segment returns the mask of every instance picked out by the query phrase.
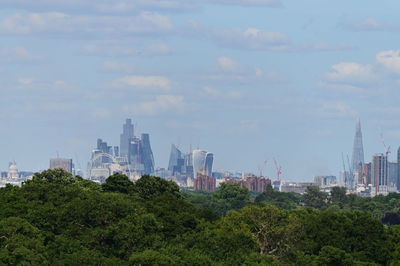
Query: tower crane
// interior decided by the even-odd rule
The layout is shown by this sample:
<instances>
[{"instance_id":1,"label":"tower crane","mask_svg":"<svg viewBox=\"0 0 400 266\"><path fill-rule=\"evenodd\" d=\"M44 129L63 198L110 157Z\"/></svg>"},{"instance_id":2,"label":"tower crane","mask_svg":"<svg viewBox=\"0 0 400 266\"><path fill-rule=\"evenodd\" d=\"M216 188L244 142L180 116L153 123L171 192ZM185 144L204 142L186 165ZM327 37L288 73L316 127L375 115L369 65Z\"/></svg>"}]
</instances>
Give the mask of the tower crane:
<instances>
[{"instance_id":1,"label":"tower crane","mask_svg":"<svg viewBox=\"0 0 400 266\"><path fill-rule=\"evenodd\" d=\"M387 146L384 139L383 134L382 132L381 135L381 141L384 147L385 151L385 154L387 158L388 156L391 152L391 146Z\"/></svg>"},{"instance_id":2,"label":"tower crane","mask_svg":"<svg viewBox=\"0 0 400 266\"><path fill-rule=\"evenodd\" d=\"M274 163L276 168L276 172L277 180L280 181L281 181L280 177L282 173L282 167L279 165L278 164L275 158L274 159Z\"/></svg>"},{"instance_id":3,"label":"tower crane","mask_svg":"<svg viewBox=\"0 0 400 266\"><path fill-rule=\"evenodd\" d=\"M258 166L258 170L259 170L260 177L263 177L263 168L264 170L267 164L268 160L264 160L262 164Z\"/></svg>"}]
</instances>

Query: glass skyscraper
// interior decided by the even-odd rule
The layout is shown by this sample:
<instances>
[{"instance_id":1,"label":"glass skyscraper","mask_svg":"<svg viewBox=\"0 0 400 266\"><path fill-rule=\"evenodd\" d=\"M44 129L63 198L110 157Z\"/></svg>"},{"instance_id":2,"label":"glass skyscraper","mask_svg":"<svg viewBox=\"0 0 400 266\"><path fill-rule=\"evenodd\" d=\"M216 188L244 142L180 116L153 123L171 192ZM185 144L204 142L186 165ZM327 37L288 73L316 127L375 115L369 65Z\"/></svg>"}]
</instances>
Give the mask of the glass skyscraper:
<instances>
[{"instance_id":1,"label":"glass skyscraper","mask_svg":"<svg viewBox=\"0 0 400 266\"><path fill-rule=\"evenodd\" d=\"M197 178L198 173L199 174L208 176L212 176L213 158L213 154L206 151L200 150L194 150L193 153L193 166L194 178Z\"/></svg>"},{"instance_id":2,"label":"glass skyscraper","mask_svg":"<svg viewBox=\"0 0 400 266\"><path fill-rule=\"evenodd\" d=\"M363 141L362 137L361 124L359 120L356 126L356 131L354 139L353 149L352 160L352 169L350 169L352 173L351 173L352 175L354 171L357 171L362 168L362 167L364 163L364 156Z\"/></svg>"},{"instance_id":3,"label":"glass skyscraper","mask_svg":"<svg viewBox=\"0 0 400 266\"><path fill-rule=\"evenodd\" d=\"M126 119L126 123L123 126L123 131L121 135L120 136L120 148L119 152L121 157L129 157L129 149L130 143L132 139L134 136L134 127L131 119Z\"/></svg>"}]
</instances>

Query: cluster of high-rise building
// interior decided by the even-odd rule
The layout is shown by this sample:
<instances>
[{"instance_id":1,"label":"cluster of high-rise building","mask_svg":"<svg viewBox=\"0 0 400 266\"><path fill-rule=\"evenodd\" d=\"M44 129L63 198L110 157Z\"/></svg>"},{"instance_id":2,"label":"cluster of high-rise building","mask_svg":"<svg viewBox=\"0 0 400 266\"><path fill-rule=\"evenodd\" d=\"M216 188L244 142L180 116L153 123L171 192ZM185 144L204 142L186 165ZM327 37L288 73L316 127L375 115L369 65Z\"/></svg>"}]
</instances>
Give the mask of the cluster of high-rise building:
<instances>
[{"instance_id":1,"label":"cluster of high-rise building","mask_svg":"<svg viewBox=\"0 0 400 266\"><path fill-rule=\"evenodd\" d=\"M353 146L352 163L348 162L348 168L346 169L344 157L343 160L343 171L341 174L345 187L352 192L367 196L373 196L381 194L387 194L390 192L397 192L400 188L400 173L399 169L400 165L400 147L397 154L397 162L391 162L389 160L390 148L386 148L385 153L378 153L373 155L371 162L364 162L364 154L363 139L360 120L357 122Z\"/></svg>"},{"instance_id":2,"label":"cluster of high-rise building","mask_svg":"<svg viewBox=\"0 0 400 266\"><path fill-rule=\"evenodd\" d=\"M122 173L128 175L133 181L144 175L149 175L154 173L154 159L151 147L149 134L143 134L139 137L135 136L134 131L134 126L131 119L126 119L126 122L123 126L123 130L120 136L120 146L109 146L106 142L101 139L97 139L97 147L92 152L90 161L88 165L88 178L94 181L102 183L104 182L106 178L115 173Z\"/></svg>"}]
</instances>

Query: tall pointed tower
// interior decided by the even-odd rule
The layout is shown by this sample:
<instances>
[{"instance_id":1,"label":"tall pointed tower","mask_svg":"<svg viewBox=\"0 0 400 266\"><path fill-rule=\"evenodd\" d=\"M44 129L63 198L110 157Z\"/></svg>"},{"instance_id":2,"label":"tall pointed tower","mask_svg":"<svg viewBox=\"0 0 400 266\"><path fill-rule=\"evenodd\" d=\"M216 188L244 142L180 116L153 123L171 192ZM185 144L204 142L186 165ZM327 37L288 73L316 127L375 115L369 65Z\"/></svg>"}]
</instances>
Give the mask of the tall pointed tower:
<instances>
[{"instance_id":1,"label":"tall pointed tower","mask_svg":"<svg viewBox=\"0 0 400 266\"><path fill-rule=\"evenodd\" d=\"M353 172L359 169L364 163L364 153L362 136L361 125L360 120L359 120L356 125L356 131L354 141L352 159L352 169L351 169Z\"/></svg>"}]
</instances>

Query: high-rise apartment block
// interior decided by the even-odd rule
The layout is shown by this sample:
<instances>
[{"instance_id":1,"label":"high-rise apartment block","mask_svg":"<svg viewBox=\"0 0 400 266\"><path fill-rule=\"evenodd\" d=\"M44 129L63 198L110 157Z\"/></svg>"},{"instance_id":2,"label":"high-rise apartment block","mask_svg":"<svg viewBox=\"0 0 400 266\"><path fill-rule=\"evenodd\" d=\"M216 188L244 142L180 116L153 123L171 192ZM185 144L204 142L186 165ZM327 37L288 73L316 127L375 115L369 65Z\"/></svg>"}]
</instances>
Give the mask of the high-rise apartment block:
<instances>
[{"instance_id":1,"label":"high-rise apartment block","mask_svg":"<svg viewBox=\"0 0 400 266\"><path fill-rule=\"evenodd\" d=\"M383 154L377 154L373 156L371 168L371 179L373 187L375 187L375 194L377 194L381 192L387 192L388 180L388 163L387 158L388 157Z\"/></svg>"},{"instance_id":2,"label":"high-rise apartment block","mask_svg":"<svg viewBox=\"0 0 400 266\"><path fill-rule=\"evenodd\" d=\"M209 176L198 173L197 176L197 177L194 182L194 189L198 191L215 191L216 189L216 179L213 178Z\"/></svg>"}]
</instances>

